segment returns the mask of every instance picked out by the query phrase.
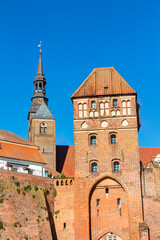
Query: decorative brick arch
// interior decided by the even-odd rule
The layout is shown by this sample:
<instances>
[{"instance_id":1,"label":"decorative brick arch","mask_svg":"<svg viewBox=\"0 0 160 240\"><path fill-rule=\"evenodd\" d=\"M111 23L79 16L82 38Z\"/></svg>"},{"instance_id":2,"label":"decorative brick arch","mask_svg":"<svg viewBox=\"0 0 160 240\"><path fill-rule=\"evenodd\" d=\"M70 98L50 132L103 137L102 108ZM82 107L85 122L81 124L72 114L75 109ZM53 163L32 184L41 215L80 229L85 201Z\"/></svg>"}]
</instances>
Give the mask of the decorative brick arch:
<instances>
[{"instance_id":1,"label":"decorative brick arch","mask_svg":"<svg viewBox=\"0 0 160 240\"><path fill-rule=\"evenodd\" d=\"M128 234L122 229L120 230L117 229L115 232L115 229L111 228L106 228L104 229L94 236L93 236L92 240L100 240L101 238L102 237L109 233L110 232L111 232L122 239L123 240L129 240Z\"/></svg>"},{"instance_id":2,"label":"decorative brick arch","mask_svg":"<svg viewBox=\"0 0 160 240\"><path fill-rule=\"evenodd\" d=\"M122 230L121 232L117 230L116 231L110 228L106 228L104 229L100 232L94 236L92 238L92 233L91 228L92 230L91 221L91 201L92 195L98 184L108 178L113 180L117 182L123 189L127 194L128 196L128 192L129 192L127 187L118 177L113 174L107 174L102 176L95 180L97 181L95 182L90 190L89 195L89 213L89 232L90 240L99 240L101 237L110 232L112 232L116 235L123 239L128 240L128 237L127 232L126 234L122 228Z\"/></svg>"}]
</instances>

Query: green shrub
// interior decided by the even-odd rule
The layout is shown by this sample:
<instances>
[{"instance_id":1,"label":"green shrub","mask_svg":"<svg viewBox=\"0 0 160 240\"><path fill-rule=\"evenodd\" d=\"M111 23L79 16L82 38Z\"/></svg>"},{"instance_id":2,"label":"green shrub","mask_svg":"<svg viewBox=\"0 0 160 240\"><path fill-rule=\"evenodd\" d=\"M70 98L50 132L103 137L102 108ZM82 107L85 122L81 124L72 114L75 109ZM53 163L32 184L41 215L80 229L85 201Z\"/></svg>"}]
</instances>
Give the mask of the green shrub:
<instances>
[{"instance_id":1,"label":"green shrub","mask_svg":"<svg viewBox=\"0 0 160 240\"><path fill-rule=\"evenodd\" d=\"M35 199L35 195L32 195L32 198Z\"/></svg>"},{"instance_id":2,"label":"green shrub","mask_svg":"<svg viewBox=\"0 0 160 240\"><path fill-rule=\"evenodd\" d=\"M13 181L15 178L13 175L12 177Z\"/></svg>"},{"instance_id":3,"label":"green shrub","mask_svg":"<svg viewBox=\"0 0 160 240\"><path fill-rule=\"evenodd\" d=\"M20 193L20 189L18 187L16 190L19 195Z\"/></svg>"},{"instance_id":4,"label":"green shrub","mask_svg":"<svg viewBox=\"0 0 160 240\"><path fill-rule=\"evenodd\" d=\"M27 189L30 190L31 190L31 186L29 185L27 185Z\"/></svg>"},{"instance_id":5,"label":"green shrub","mask_svg":"<svg viewBox=\"0 0 160 240\"><path fill-rule=\"evenodd\" d=\"M8 237L6 240L10 240Z\"/></svg>"},{"instance_id":6,"label":"green shrub","mask_svg":"<svg viewBox=\"0 0 160 240\"><path fill-rule=\"evenodd\" d=\"M39 219L37 219L36 220L39 224Z\"/></svg>"},{"instance_id":7,"label":"green shrub","mask_svg":"<svg viewBox=\"0 0 160 240\"><path fill-rule=\"evenodd\" d=\"M17 223L15 221L14 226L16 229L17 227Z\"/></svg>"},{"instance_id":8,"label":"green shrub","mask_svg":"<svg viewBox=\"0 0 160 240\"><path fill-rule=\"evenodd\" d=\"M26 194L23 190L22 193L24 196Z\"/></svg>"},{"instance_id":9,"label":"green shrub","mask_svg":"<svg viewBox=\"0 0 160 240\"><path fill-rule=\"evenodd\" d=\"M53 192L54 197L56 197L57 193L56 189L54 187Z\"/></svg>"},{"instance_id":10,"label":"green shrub","mask_svg":"<svg viewBox=\"0 0 160 240\"><path fill-rule=\"evenodd\" d=\"M2 198L0 198L0 203L3 203L4 199Z\"/></svg>"},{"instance_id":11,"label":"green shrub","mask_svg":"<svg viewBox=\"0 0 160 240\"><path fill-rule=\"evenodd\" d=\"M38 188L35 184L34 189L36 191L38 191Z\"/></svg>"},{"instance_id":12,"label":"green shrub","mask_svg":"<svg viewBox=\"0 0 160 240\"><path fill-rule=\"evenodd\" d=\"M49 217L46 217L46 220L49 221Z\"/></svg>"},{"instance_id":13,"label":"green shrub","mask_svg":"<svg viewBox=\"0 0 160 240\"><path fill-rule=\"evenodd\" d=\"M44 191L46 195L49 194L49 190L45 188Z\"/></svg>"},{"instance_id":14,"label":"green shrub","mask_svg":"<svg viewBox=\"0 0 160 240\"><path fill-rule=\"evenodd\" d=\"M25 218L26 221L28 221L28 218Z\"/></svg>"},{"instance_id":15,"label":"green shrub","mask_svg":"<svg viewBox=\"0 0 160 240\"><path fill-rule=\"evenodd\" d=\"M19 182L15 182L15 185L18 187L20 187L20 183Z\"/></svg>"},{"instance_id":16,"label":"green shrub","mask_svg":"<svg viewBox=\"0 0 160 240\"><path fill-rule=\"evenodd\" d=\"M58 175L56 175L55 178L60 178L60 176Z\"/></svg>"},{"instance_id":17,"label":"green shrub","mask_svg":"<svg viewBox=\"0 0 160 240\"><path fill-rule=\"evenodd\" d=\"M60 175L60 178L66 178L66 177L62 172Z\"/></svg>"},{"instance_id":18,"label":"green shrub","mask_svg":"<svg viewBox=\"0 0 160 240\"><path fill-rule=\"evenodd\" d=\"M27 191L27 186L24 186L23 189L25 191Z\"/></svg>"},{"instance_id":19,"label":"green shrub","mask_svg":"<svg viewBox=\"0 0 160 240\"><path fill-rule=\"evenodd\" d=\"M27 240L28 240L28 237L24 236L24 239Z\"/></svg>"},{"instance_id":20,"label":"green shrub","mask_svg":"<svg viewBox=\"0 0 160 240\"><path fill-rule=\"evenodd\" d=\"M4 222L0 221L0 230L3 229L3 223Z\"/></svg>"},{"instance_id":21,"label":"green shrub","mask_svg":"<svg viewBox=\"0 0 160 240\"><path fill-rule=\"evenodd\" d=\"M47 208L46 207L43 208L46 212Z\"/></svg>"},{"instance_id":22,"label":"green shrub","mask_svg":"<svg viewBox=\"0 0 160 240\"><path fill-rule=\"evenodd\" d=\"M62 172L60 175L56 175L55 178L66 178L66 177Z\"/></svg>"},{"instance_id":23,"label":"green shrub","mask_svg":"<svg viewBox=\"0 0 160 240\"><path fill-rule=\"evenodd\" d=\"M58 210L54 212L56 216L57 215L60 213L60 210Z\"/></svg>"}]
</instances>

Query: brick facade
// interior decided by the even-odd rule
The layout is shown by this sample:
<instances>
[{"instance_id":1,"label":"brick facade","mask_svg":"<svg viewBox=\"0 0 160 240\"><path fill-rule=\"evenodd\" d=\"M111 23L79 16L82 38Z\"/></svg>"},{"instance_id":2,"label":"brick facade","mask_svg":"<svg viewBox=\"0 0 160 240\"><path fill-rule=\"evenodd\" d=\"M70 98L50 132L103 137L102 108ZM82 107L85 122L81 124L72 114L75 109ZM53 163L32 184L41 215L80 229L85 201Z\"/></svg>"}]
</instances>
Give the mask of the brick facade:
<instances>
[{"instance_id":1,"label":"brick facade","mask_svg":"<svg viewBox=\"0 0 160 240\"><path fill-rule=\"evenodd\" d=\"M138 131L140 126L139 109L137 102L137 94L118 73L114 68L101 68L94 70L71 97L73 104L74 142L74 146L56 146L55 139L55 119L34 118L39 108L39 96L36 90L33 100L33 104L29 113L29 140L33 143L39 146L44 158L50 167L59 172L63 172L66 176L65 178L61 175L59 178L51 179L42 178L10 172L0 170L1 190L3 189L4 193L4 204L0 205L0 221L4 221L4 229L0 230L2 239L10 238L18 240L27 235L35 240L41 239L46 240L112 240L153 240L160 239L160 168L151 160L150 165L146 165L150 161L140 159L138 137ZM46 84L43 74L41 55L37 76L35 80L35 87L40 86L40 82ZM23 196L22 189L26 183L32 185L32 191ZM44 135L40 131L40 125L43 120L47 123L47 131ZM21 185L21 194L16 193L15 180L19 181ZM21 227L14 228L14 221L21 223ZM49 188L49 195L44 194L44 188ZM36 193L33 188L36 183L39 189ZM24 213L30 221L24 221ZM41 98L45 101L45 95L41 94ZM8 198L10 193L13 198ZM41 221L46 219L47 217L48 221ZM15 181L11 176L14 175ZM145 157L147 152L145 149ZM35 198L31 197L35 194ZM43 208L39 207L43 204Z\"/></svg>"}]
</instances>

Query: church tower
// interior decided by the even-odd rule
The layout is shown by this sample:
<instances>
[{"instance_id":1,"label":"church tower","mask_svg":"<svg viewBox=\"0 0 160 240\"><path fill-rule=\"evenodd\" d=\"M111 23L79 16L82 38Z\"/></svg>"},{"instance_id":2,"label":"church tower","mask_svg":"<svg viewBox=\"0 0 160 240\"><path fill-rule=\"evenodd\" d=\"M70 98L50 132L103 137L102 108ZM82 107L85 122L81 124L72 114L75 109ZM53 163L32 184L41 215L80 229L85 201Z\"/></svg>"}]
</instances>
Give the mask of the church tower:
<instances>
[{"instance_id":1,"label":"church tower","mask_svg":"<svg viewBox=\"0 0 160 240\"><path fill-rule=\"evenodd\" d=\"M46 96L46 79L43 72L42 57L41 49L40 52L38 68L37 74L34 80L34 95L31 99L32 103L32 105L29 110L28 116L29 124L29 130L28 135L29 141L36 145L40 147L41 152L48 166L55 170L56 170L56 153L55 132L55 119L52 114L49 108L48 107L48 99Z\"/></svg>"},{"instance_id":2,"label":"church tower","mask_svg":"<svg viewBox=\"0 0 160 240\"><path fill-rule=\"evenodd\" d=\"M140 178L140 165L138 140L139 118L139 106L137 103L137 94L112 66L108 68L95 68L78 89L71 97L73 103L74 113L74 138L75 160L75 232L76 240L83 240L87 239L98 240L114 239L121 240L139 240L139 224L143 222L142 205Z\"/></svg>"}]
</instances>

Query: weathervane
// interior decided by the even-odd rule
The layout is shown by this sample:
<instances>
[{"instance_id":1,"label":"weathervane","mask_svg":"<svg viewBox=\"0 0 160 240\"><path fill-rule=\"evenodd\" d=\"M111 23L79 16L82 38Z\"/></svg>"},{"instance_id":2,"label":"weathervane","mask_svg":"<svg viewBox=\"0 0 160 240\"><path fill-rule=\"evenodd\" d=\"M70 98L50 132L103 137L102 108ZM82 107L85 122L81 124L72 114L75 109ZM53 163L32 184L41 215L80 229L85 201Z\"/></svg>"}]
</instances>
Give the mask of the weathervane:
<instances>
[{"instance_id":1,"label":"weathervane","mask_svg":"<svg viewBox=\"0 0 160 240\"><path fill-rule=\"evenodd\" d=\"M41 45L41 40L40 43L38 46L40 48L39 52L41 53L42 52Z\"/></svg>"}]
</instances>

